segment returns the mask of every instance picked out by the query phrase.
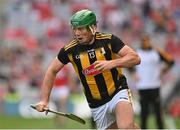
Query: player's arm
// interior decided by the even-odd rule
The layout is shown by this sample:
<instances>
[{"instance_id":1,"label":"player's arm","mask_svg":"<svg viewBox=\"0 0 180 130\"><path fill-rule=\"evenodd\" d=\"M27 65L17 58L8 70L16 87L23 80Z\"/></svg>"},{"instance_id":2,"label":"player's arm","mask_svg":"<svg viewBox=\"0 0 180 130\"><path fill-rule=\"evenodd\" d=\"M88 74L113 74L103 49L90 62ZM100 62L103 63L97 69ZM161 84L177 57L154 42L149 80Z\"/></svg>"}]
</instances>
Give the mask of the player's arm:
<instances>
[{"instance_id":1,"label":"player's arm","mask_svg":"<svg viewBox=\"0 0 180 130\"><path fill-rule=\"evenodd\" d=\"M126 68L133 67L135 65L136 65L140 64L140 60L141 61L139 56L138 55L133 49L126 45L120 50L119 51L118 53L119 57L117 59L113 60L112 61L115 67L122 67Z\"/></svg>"},{"instance_id":2,"label":"player's arm","mask_svg":"<svg viewBox=\"0 0 180 130\"><path fill-rule=\"evenodd\" d=\"M140 58L136 52L131 48L126 45L122 45L124 46L120 49L119 50L117 53L118 57L115 59L107 61L108 60L101 61L97 61L93 64L95 64L95 69L99 70L100 71L104 71L109 70L116 67L120 67L127 68L132 67L138 64L140 64L140 60L141 62Z\"/></svg>"},{"instance_id":3,"label":"player's arm","mask_svg":"<svg viewBox=\"0 0 180 130\"><path fill-rule=\"evenodd\" d=\"M112 52L118 55L119 56L115 59L111 60L106 61L108 60L102 61L97 61L93 64L95 64L95 68L98 70L103 71L109 70L116 67L123 67L127 68L132 67L135 65L140 64L140 58L136 52L131 48L123 43L117 36L113 35L112 36L110 41Z\"/></svg>"},{"instance_id":4,"label":"player's arm","mask_svg":"<svg viewBox=\"0 0 180 130\"><path fill-rule=\"evenodd\" d=\"M115 67L122 67L127 68L132 67L138 64L140 64L141 61L140 58L136 52L131 48L125 44L124 44L122 40L121 42L121 39L114 35L112 37L111 48L112 46L112 51L118 55L119 57L116 59L112 61Z\"/></svg>"},{"instance_id":5,"label":"player's arm","mask_svg":"<svg viewBox=\"0 0 180 130\"><path fill-rule=\"evenodd\" d=\"M39 111L44 111L44 109L48 107L49 98L53 85L56 75L62 68L65 65L61 63L57 57L51 62L51 63L48 68L45 74L44 81L43 79L43 84L41 94L41 101L37 104L36 105L36 109Z\"/></svg>"}]
</instances>

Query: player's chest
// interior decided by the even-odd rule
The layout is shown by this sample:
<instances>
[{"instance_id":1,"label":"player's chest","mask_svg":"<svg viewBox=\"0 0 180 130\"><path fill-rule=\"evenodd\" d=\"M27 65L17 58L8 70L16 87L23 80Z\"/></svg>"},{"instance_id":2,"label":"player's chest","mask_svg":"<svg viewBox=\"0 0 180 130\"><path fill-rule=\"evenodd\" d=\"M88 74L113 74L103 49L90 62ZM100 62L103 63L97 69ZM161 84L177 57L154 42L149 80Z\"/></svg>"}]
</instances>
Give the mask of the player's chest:
<instances>
[{"instance_id":1,"label":"player's chest","mask_svg":"<svg viewBox=\"0 0 180 130\"><path fill-rule=\"evenodd\" d=\"M85 49L81 49L81 48L73 52L75 53L72 53L72 57L73 61L74 62L78 65L82 66L82 68L85 68L92 64L96 61L101 60L107 60L112 59L111 56L112 55L111 52L110 48L107 46L99 46L101 47L91 48Z\"/></svg>"},{"instance_id":2,"label":"player's chest","mask_svg":"<svg viewBox=\"0 0 180 130\"><path fill-rule=\"evenodd\" d=\"M101 48L92 49L88 49L83 51L79 51L73 55L76 60L82 60L80 61L91 60L104 60L106 56L108 53L107 49L106 51L104 47L99 47Z\"/></svg>"}]
</instances>

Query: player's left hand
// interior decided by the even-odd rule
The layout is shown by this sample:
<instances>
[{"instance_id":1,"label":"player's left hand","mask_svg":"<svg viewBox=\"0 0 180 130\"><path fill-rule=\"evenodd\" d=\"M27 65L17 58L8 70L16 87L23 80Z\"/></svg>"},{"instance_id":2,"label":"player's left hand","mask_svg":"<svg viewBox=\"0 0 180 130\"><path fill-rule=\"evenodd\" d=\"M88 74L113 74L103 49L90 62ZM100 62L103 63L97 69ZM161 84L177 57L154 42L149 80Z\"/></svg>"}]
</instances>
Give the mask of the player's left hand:
<instances>
[{"instance_id":1,"label":"player's left hand","mask_svg":"<svg viewBox=\"0 0 180 130\"><path fill-rule=\"evenodd\" d=\"M98 61L95 61L93 64L96 66L94 68L99 71L103 71L101 72L106 71L112 69L114 66L111 60L107 61L108 60L102 60Z\"/></svg>"}]
</instances>

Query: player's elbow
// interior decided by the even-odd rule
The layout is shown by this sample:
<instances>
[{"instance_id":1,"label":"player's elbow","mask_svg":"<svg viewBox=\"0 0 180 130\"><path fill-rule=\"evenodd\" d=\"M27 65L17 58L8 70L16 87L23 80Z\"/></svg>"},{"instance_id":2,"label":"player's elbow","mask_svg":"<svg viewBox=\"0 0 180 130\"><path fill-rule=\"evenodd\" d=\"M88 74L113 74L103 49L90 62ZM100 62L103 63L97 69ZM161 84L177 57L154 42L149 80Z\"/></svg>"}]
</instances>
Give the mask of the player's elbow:
<instances>
[{"instance_id":1,"label":"player's elbow","mask_svg":"<svg viewBox=\"0 0 180 130\"><path fill-rule=\"evenodd\" d=\"M137 53L134 53L134 60L135 58L134 62L135 60L135 65L139 65L141 63L141 59Z\"/></svg>"},{"instance_id":2,"label":"player's elbow","mask_svg":"<svg viewBox=\"0 0 180 130\"><path fill-rule=\"evenodd\" d=\"M58 72L58 70L51 66L49 66L47 70L46 74L50 76L56 76L56 75Z\"/></svg>"},{"instance_id":3,"label":"player's elbow","mask_svg":"<svg viewBox=\"0 0 180 130\"><path fill-rule=\"evenodd\" d=\"M139 55L137 55L137 64L138 66L141 62L141 57L140 59Z\"/></svg>"}]
</instances>

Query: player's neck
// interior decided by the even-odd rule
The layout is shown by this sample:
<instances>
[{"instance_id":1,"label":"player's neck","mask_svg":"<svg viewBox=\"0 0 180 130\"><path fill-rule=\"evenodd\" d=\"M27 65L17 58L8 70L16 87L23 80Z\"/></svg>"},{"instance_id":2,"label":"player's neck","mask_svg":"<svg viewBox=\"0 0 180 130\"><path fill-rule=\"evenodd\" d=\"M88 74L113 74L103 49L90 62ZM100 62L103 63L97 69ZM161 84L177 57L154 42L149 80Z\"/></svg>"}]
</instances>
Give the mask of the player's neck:
<instances>
[{"instance_id":1,"label":"player's neck","mask_svg":"<svg viewBox=\"0 0 180 130\"><path fill-rule=\"evenodd\" d=\"M88 44L89 45L93 44L95 40L94 35L91 40Z\"/></svg>"}]
</instances>

